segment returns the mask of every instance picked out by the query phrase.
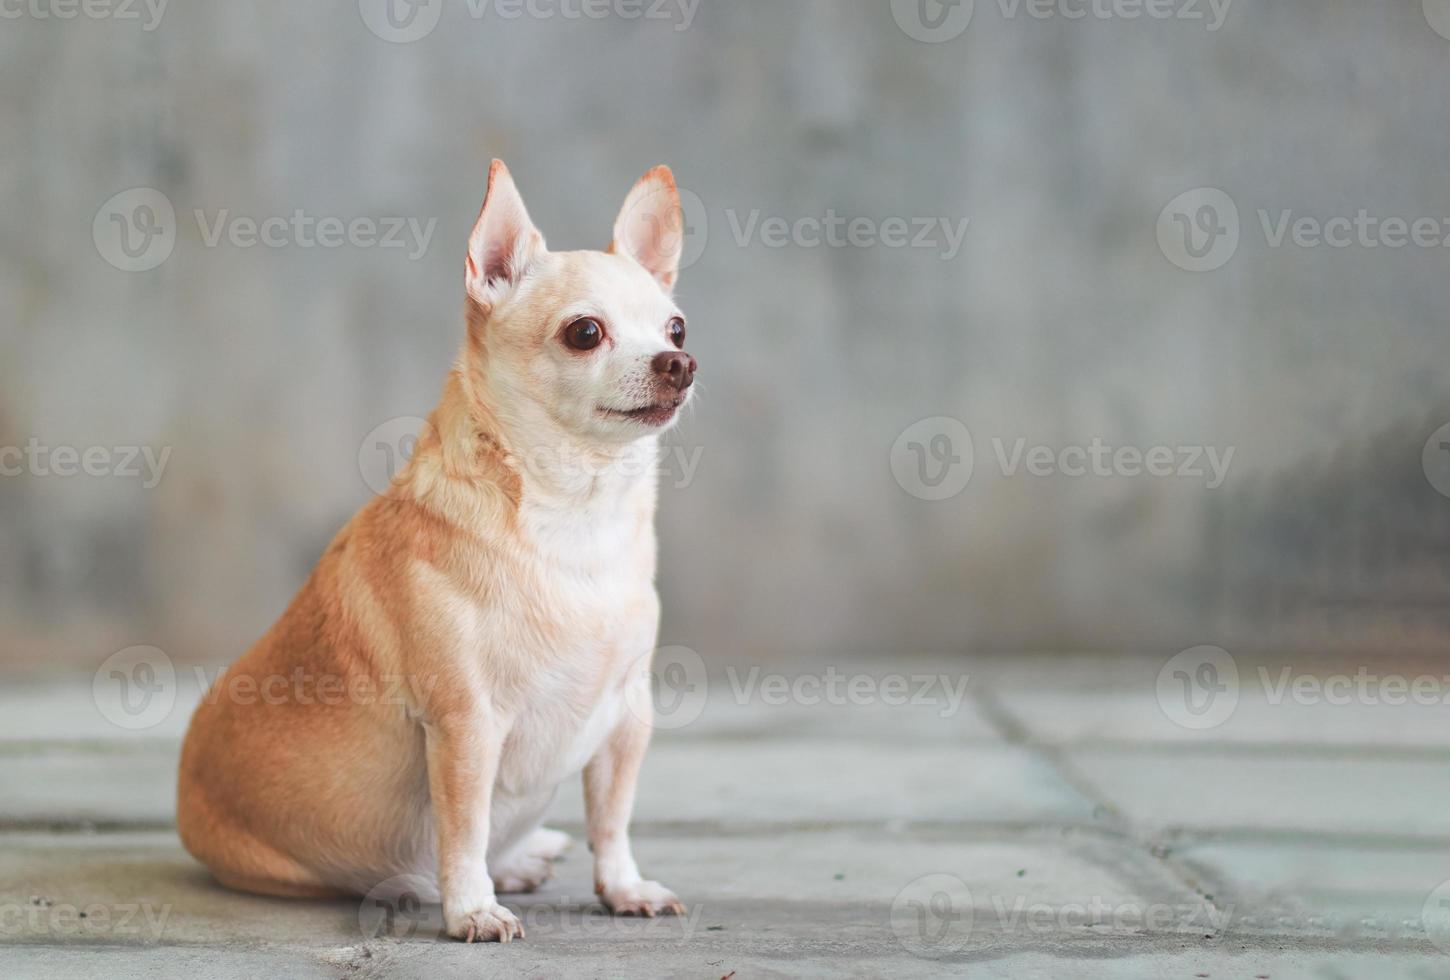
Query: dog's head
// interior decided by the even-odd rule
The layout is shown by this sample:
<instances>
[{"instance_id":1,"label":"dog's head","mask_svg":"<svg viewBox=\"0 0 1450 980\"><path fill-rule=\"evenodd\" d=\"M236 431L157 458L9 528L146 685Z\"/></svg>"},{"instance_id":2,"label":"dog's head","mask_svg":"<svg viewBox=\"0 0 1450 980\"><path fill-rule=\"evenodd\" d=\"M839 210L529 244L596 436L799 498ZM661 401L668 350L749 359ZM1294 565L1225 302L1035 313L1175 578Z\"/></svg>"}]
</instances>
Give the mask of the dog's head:
<instances>
[{"instance_id":1,"label":"dog's head","mask_svg":"<svg viewBox=\"0 0 1450 980\"><path fill-rule=\"evenodd\" d=\"M613 243L607 251L551 252L532 223L508 170L496 159L491 166L485 202L469 241L465 278L469 307L468 369L487 392L488 408L504 422L536 432L541 425L559 427L571 437L590 443L621 444L659 433L671 425L690 396L697 362L685 351L686 319L672 298L683 236L679 199L671 171L662 165L647 173L630 192L615 223Z\"/></svg>"}]
</instances>

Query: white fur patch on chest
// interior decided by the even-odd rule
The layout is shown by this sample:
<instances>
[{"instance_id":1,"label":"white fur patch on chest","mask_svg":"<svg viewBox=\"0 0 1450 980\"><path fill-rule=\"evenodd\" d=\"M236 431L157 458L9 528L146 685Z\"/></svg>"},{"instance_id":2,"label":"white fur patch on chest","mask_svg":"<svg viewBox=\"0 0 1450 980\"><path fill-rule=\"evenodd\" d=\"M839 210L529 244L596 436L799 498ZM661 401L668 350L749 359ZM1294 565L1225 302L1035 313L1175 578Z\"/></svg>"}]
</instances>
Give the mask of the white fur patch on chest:
<instances>
[{"instance_id":1,"label":"white fur patch on chest","mask_svg":"<svg viewBox=\"0 0 1450 980\"><path fill-rule=\"evenodd\" d=\"M429 607L444 621L433 624L435 635L447 637L448 655L462 658L487 697L497 687L517 714L501 759L496 791L508 797L532 797L580 771L615 729L627 709L625 679L649 660L658 623L659 604L652 580L652 534L642 538L637 505L631 520L625 507L614 513L537 515L527 527L529 546L495 557L497 575L488 589L475 594L434 566L418 565L414 585L430 595Z\"/></svg>"}]
</instances>

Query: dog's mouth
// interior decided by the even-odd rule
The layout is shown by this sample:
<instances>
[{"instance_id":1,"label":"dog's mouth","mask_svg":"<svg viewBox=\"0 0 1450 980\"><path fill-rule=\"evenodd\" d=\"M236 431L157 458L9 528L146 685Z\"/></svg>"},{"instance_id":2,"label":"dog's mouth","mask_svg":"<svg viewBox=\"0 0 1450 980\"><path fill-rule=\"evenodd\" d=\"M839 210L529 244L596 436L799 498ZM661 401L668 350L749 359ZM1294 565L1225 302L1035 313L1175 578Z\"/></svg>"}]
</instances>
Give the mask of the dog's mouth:
<instances>
[{"instance_id":1,"label":"dog's mouth","mask_svg":"<svg viewBox=\"0 0 1450 980\"><path fill-rule=\"evenodd\" d=\"M606 416L631 420L650 426L662 426L671 420L685 400L684 394L632 409L617 409L603 406L598 410Z\"/></svg>"}]
</instances>

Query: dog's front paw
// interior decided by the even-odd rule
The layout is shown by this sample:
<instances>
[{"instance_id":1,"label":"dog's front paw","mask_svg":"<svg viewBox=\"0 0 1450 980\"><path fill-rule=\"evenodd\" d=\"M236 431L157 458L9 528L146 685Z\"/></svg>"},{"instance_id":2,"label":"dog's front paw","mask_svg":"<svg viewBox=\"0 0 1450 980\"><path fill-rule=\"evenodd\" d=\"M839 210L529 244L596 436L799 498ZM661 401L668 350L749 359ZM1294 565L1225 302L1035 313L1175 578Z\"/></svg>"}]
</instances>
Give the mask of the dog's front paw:
<instances>
[{"instance_id":1,"label":"dog's front paw","mask_svg":"<svg viewBox=\"0 0 1450 980\"><path fill-rule=\"evenodd\" d=\"M521 922L510 910L495 902L468 913L448 917L447 930L451 937L467 942L508 942L515 938L524 938L524 930Z\"/></svg>"},{"instance_id":2,"label":"dog's front paw","mask_svg":"<svg viewBox=\"0 0 1450 980\"><path fill-rule=\"evenodd\" d=\"M600 887L599 893L605 905L618 915L639 915L649 917L657 915L683 915L686 911L685 907L673 893L656 881L639 881L635 883L612 888Z\"/></svg>"}]
</instances>

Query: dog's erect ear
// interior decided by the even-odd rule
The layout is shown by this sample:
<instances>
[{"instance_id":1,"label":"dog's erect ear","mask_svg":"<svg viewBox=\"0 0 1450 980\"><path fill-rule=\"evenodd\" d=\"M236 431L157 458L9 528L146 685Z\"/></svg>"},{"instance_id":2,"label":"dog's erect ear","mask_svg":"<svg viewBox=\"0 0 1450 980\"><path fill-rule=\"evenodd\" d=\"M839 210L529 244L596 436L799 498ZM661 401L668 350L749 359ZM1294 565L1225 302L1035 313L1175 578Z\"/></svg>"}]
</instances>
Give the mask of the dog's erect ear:
<instances>
[{"instance_id":1,"label":"dog's erect ear","mask_svg":"<svg viewBox=\"0 0 1450 980\"><path fill-rule=\"evenodd\" d=\"M491 164L485 201L469 240L464 284L470 296L488 311L508 287L517 283L527 271L530 264L545 247L543 237L530 220L522 199L508 170L501 160L495 159Z\"/></svg>"},{"instance_id":2,"label":"dog's erect ear","mask_svg":"<svg viewBox=\"0 0 1450 980\"><path fill-rule=\"evenodd\" d=\"M629 194L616 220L611 252L632 258L649 272L667 293L672 290L676 282L686 227L677 189L671 169L663 165L654 168L638 181Z\"/></svg>"}]
</instances>

